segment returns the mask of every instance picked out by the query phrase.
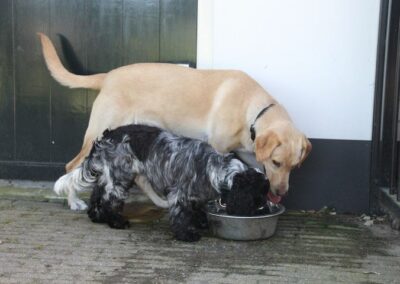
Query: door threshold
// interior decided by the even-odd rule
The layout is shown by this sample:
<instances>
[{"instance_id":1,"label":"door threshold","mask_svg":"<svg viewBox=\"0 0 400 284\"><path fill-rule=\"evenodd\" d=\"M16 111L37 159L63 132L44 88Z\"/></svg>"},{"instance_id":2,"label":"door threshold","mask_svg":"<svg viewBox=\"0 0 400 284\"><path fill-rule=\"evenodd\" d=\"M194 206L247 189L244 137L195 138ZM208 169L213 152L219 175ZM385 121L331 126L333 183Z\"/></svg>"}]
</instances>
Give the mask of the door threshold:
<instances>
[{"instance_id":1,"label":"door threshold","mask_svg":"<svg viewBox=\"0 0 400 284\"><path fill-rule=\"evenodd\" d=\"M389 216L390 222L391 220L391 225L393 229L400 230L400 202L396 200L396 195L394 195L389 193L389 189L387 188L380 187L379 190L378 200L380 209L382 211Z\"/></svg>"}]
</instances>

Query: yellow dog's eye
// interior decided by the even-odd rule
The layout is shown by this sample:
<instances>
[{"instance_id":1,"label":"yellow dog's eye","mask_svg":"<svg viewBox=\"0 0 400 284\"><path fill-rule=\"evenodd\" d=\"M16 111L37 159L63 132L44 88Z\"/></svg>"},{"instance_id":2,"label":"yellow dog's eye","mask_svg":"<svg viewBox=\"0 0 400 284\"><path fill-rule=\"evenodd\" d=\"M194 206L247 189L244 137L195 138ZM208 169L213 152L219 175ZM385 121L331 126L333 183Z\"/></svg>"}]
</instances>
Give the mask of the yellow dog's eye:
<instances>
[{"instance_id":1,"label":"yellow dog's eye","mask_svg":"<svg viewBox=\"0 0 400 284\"><path fill-rule=\"evenodd\" d=\"M281 165L281 163L276 161L277 160L274 160L272 161L275 166L279 168Z\"/></svg>"}]
</instances>

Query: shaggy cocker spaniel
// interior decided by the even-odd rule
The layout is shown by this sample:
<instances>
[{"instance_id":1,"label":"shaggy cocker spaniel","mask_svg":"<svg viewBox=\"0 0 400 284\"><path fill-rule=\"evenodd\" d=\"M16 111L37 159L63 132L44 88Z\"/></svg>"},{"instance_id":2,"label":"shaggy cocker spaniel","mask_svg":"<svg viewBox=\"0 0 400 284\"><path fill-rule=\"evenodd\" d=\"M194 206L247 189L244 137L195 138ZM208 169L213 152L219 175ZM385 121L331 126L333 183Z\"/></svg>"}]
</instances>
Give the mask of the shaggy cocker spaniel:
<instances>
[{"instance_id":1,"label":"shaggy cocker spaniel","mask_svg":"<svg viewBox=\"0 0 400 284\"><path fill-rule=\"evenodd\" d=\"M107 130L103 133L103 137L95 142L89 156L85 160L82 165L71 172L61 177L56 183L54 188L57 193L67 192L70 206L74 209L86 209L86 204L76 196L76 192L84 190L93 190L88 211L88 215L93 222L106 222L111 227L121 229L125 228L130 224L121 214L122 209L130 188L136 183L150 198L156 205L169 208L169 218L172 231L177 239L187 241L195 241L200 239L199 228L204 227L206 218L202 209L207 202L220 197L222 192L227 204L228 213L234 215L253 215L256 209L265 204L269 184L264 174L255 169L251 168L230 154L221 154L215 151L211 146L204 142L175 135L155 127L140 125L126 125L111 131Z\"/></svg>"}]
</instances>

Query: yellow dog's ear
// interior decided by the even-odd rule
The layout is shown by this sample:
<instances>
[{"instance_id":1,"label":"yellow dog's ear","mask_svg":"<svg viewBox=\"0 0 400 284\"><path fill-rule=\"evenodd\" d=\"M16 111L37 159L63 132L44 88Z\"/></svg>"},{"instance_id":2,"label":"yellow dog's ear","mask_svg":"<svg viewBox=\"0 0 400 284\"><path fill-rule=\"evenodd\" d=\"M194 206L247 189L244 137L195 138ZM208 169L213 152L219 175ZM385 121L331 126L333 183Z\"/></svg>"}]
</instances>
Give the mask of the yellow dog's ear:
<instances>
[{"instance_id":1,"label":"yellow dog's ear","mask_svg":"<svg viewBox=\"0 0 400 284\"><path fill-rule=\"evenodd\" d=\"M275 132L271 131L268 132L268 133L260 135L261 136L256 137L255 142L255 149L256 159L259 163L260 162L267 160L271 155L274 149L280 145L281 143L278 136Z\"/></svg>"},{"instance_id":2,"label":"yellow dog's ear","mask_svg":"<svg viewBox=\"0 0 400 284\"><path fill-rule=\"evenodd\" d=\"M298 167L300 167L302 163L306 158L308 156L312 149L312 145L308 139L304 136L303 135L302 142L302 147L300 156L300 160L298 164Z\"/></svg>"}]
</instances>

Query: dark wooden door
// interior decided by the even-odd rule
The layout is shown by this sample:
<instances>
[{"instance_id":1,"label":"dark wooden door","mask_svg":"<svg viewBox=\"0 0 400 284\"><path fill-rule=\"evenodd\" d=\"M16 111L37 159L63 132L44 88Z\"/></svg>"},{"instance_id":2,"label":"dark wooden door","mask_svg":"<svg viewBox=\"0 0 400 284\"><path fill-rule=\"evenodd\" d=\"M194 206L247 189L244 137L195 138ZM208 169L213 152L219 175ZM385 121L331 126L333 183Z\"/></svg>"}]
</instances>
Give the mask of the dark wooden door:
<instances>
[{"instance_id":1,"label":"dark wooden door","mask_svg":"<svg viewBox=\"0 0 400 284\"><path fill-rule=\"evenodd\" d=\"M373 129L371 173L371 208L376 212L382 210L386 212L392 212L388 215L396 216L400 216L400 208L399 204L400 198L400 123L399 119L400 111L400 1L381 0L381 4L376 75L375 86L374 118ZM398 228L398 223L393 221L392 225Z\"/></svg>"},{"instance_id":2,"label":"dark wooden door","mask_svg":"<svg viewBox=\"0 0 400 284\"><path fill-rule=\"evenodd\" d=\"M64 164L78 153L88 121L91 108L97 92L80 89L69 89L61 86L51 78L44 62L36 32L44 32L52 39L63 62L68 69L77 74L90 74L108 71L116 67L137 62L159 62L186 63L194 67L196 63L197 15L197 0L37 0L33 1L19 0L1 0L0 5L0 178L37 179L54 179L63 172Z\"/></svg>"}]
</instances>

